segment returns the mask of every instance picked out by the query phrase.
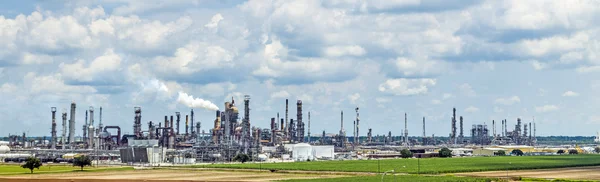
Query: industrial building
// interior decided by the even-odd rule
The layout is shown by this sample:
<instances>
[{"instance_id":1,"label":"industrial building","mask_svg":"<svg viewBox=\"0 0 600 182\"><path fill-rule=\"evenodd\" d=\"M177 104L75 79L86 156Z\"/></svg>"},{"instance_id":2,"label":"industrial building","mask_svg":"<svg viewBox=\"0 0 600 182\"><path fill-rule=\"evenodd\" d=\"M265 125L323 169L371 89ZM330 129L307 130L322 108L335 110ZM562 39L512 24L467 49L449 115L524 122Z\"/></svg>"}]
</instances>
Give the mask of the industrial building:
<instances>
[{"instance_id":1,"label":"industrial building","mask_svg":"<svg viewBox=\"0 0 600 182\"><path fill-rule=\"evenodd\" d=\"M190 109L188 113L180 112L169 113L159 120L143 119L142 107L133 107L133 118L131 134L124 134L127 126L104 126L102 120L102 107L98 107L97 114L94 106L86 107L80 137L76 136L76 102L70 103L70 113L64 108L61 113L62 122L57 122L57 107L51 107L50 139L26 137L25 132L21 135L10 135L7 142L0 144L0 156L10 161L19 161L25 157L33 155L42 157L49 161L70 162L74 156L83 154L93 156L95 160L108 160L128 164L140 164L157 165L162 163L185 164L200 162L230 162L237 154L247 154L254 160L267 161L273 159L282 160L286 159L295 161L394 157L398 157L401 149L410 149L418 157L426 157L437 156L436 151L443 147L453 148L453 154L457 156L480 155L491 155L500 150L512 151L511 146L517 146L530 152L546 152L525 146L536 146L535 123L523 123L519 117L513 130L509 132L507 119L502 120L500 133L496 133L496 122L492 121L491 129L485 122L473 122L467 117L457 116L456 108L452 109L450 133L448 137L437 137L432 133L429 137L426 132L426 118L416 121L409 121L409 113L404 113L404 128L385 131L375 131L371 128L367 128L366 133L361 133L360 126L361 121L359 107L355 107L351 118L352 135L348 135L344 126L344 111L340 111L339 130L334 133L320 130L316 136L311 136L311 116L309 111L305 120L302 100L297 100L295 118L290 118L289 99L285 100L285 112L283 117L276 113L267 121L255 121L250 118L251 102L250 95L245 95L243 101L243 114L238 107L237 102L232 98L223 104L223 108L214 112L214 120L204 125L208 129L202 130L202 122L195 120L194 110ZM409 136L409 125L422 125L422 136L415 137ZM467 122L472 125L469 136L465 136L464 127ZM269 123L269 128L255 127L260 122ZM395 137L392 133L400 133Z\"/></svg>"}]
</instances>

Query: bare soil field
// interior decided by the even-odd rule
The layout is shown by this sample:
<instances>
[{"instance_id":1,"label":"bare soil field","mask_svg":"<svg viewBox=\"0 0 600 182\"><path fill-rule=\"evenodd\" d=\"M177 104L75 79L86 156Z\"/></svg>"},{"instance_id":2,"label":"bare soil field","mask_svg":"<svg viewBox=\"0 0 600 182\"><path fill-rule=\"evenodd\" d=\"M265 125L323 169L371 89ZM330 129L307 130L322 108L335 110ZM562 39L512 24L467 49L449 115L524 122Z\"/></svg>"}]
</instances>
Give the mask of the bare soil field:
<instances>
[{"instance_id":1,"label":"bare soil field","mask_svg":"<svg viewBox=\"0 0 600 182\"><path fill-rule=\"evenodd\" d=\"M291 179L333 178L342 177L346 176L335 175L301 174L278 173L264 172L248 172L226 171L187 170L136 170L132 171L91 172L80 172L53 174L40 174L26 175L4 176L0 176L0 181L5 182L147 182L183 182L206 181L237 181L241 182L262 181L269 181Z\"/></svg>"},{"instance_id":2,"label":"bare soil field","mask_svg":"<svg viewBox=\"0 0 600 182\"><path fill-rule=\"evenodd\" d=\"M483 177L495 177L502 178L507 176L512 177L538 178L547 179L560 179L583 180L600 180L600 173L597 172L600 171L600 166L593 166L591 167L580 167L562 168L550 169L530 170L508 171L493 171L483 172L461 173L456 173L457 176Z\"/></svg>"}]
</instances>

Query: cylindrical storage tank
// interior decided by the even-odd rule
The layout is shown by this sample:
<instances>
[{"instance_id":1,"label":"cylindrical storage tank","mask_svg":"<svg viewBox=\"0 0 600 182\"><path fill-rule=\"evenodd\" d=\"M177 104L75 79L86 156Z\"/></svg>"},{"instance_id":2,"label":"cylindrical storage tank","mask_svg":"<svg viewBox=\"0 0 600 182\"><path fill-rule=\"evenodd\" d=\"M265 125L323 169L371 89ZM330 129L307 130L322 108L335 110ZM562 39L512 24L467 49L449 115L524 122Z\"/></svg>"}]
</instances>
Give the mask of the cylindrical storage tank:
<instances>
[{"instance_id":1,"label":"cylindrical storage tank","mask_svg":"<svg viewBox=\"0 0 600 182\"><path fill-rule=\"evenodd\" d=\"M0 153L5 153L10 151L10 148L8 146L4 145L0 146Z\"/></svg>"},{"instance_id":2,"label":"cylindrical storage tank","mask_svg":"<svg viewBox=\"0 0 600 182\"><path fill-rule=\"evenodd\" d=\"M20 154L14 153L11 153L7 154L0 154L0 158L24 158L32 156L32 154Z\"/></svg>"},{"instance_id":3,"label":"cylindrical storage tank","mask_svg":"<svg viewBox=\"0 0 600 182\"><path fill-rule=\"evenodd\" d=\"M306 143L301 143L294 145L292 152L292 159L295 161L300 161L313 160L312 150L312 146Z\"/></svg>"},{"instance_id":4,"label":"cylindrical storage tank","mask_svg":"<svg viewBox=\"0 0 600 182\"><path fill-rule=\"evenodd\" d=\"M258 160L261 161L266 161L268 158L266 154L259 154L258 156Z\"/></svg>"}]
</instances>

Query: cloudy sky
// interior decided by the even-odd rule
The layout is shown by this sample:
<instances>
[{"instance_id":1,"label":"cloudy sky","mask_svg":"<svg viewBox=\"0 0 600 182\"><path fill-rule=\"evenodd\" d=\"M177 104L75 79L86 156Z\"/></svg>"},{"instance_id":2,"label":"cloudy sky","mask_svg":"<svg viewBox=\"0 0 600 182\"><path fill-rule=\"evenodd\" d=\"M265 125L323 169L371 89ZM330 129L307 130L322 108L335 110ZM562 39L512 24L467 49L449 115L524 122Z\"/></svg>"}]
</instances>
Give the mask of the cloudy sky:
<instances>
[{"instance_id":1,"label":"cloudy sky","mask_svg":"<svg viewBox=\"0 0 600 182\"><path fill-rule=\"evenodd\" d=\"M223 103L234 98L242 111L243 95L251 95L251 124L268 128L270 118L283 113L286 97L294 104L298 98L304 102L304 119L311 110L311 128L313 135L323 132L335 133L339 130L340 110L345 111L345 127L350 135L355 106L360 107L361 135L366 135L367 128L372 128L375 135L389 132L398 136L403 128L404 111L408 113L410 136L422 134L421 117L427 118L427 135L447 136L450 131L452 108L456 106L458 115L464 117L466 135L472 124L491 124L492 120L508 119L510 125L514 125L518 116L528 123L535 117L538 135L594 135L600 128L599 98L600 88L600 24L600 2L595 0L529 1L425 0L324 0L238 1L234 0L156 1L88 0L63 2L58 0L42 1L23 0L0 2L0 135L28 132L32 135L50 135L51 107L56 106L61 113L73 101L77 103L77 136L81 133L86 108L103 106L103 124L121 126L125 133L132 133L133 107L142 106L142 122L157 121L177 111L187 114L192 106L205 131L212 125L215 108L223 108ZM297 114L291 109L290 117Z\"/></svg>"}]
</instances>

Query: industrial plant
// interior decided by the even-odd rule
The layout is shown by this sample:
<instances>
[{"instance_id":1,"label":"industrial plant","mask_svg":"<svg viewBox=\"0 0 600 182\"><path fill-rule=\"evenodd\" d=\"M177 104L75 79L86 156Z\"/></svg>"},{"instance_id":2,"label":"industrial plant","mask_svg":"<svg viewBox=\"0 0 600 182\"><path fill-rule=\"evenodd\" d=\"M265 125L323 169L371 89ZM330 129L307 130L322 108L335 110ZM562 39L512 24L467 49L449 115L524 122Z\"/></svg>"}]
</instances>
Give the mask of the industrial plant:
<instances>
[{"instance_id":1,"label":"industrial plant","mask_svg":"<svg viewBox=\"0 0 600 182\"><path fill-rule=\"evenodd\" d=\"M526 149L530 152L539 154L550 153L561 148L553 148L537 146L535 121L523 122L521 118L515 118L517 125L509 126L508 118L499 121L491 120L491 127L485 122L473 124L465 133L465 117L457 116L456 108L452 108L452 116L449 120L450 132L448 136L426 135L426 118L422 116L422 121L408 121L408 113L404 113L404 129L375 132L370 128L366 128L366 136L362 135L360 128L360 108L356 106L352 114L352 136L346 133L348 128L344 127L344 111L340 111L339 132L317 131L317 135L310 133L311 113L303 111L303 100L296 100L295 119L290 111L289 99L285 99L285 114L274 113L270 121L253 121L250 116L251 100L247 94L243 101L243 112L241 117L236 100L232 99L224 103L224 107L214 113L214 120L204 124L195 120L194 109L165 115L162 121L143 119L143 107L132 107L133 123L130 131L128 126L104 126L102 122L102 107L88 107L85 111L85 118L77 124L76 112L77 106L76 102L71 102L69 113L65 108L60 114L62 122L57 123L57 107L50 107L50 138L29 137L24 133L20 135L11 135L2 144L0 157L3 162L22 162L27 156L36 156L46 162L72 162L74 157L80 155L90 155L97 163L140 165L181 164L232 162L237 154L246 154L254 161L344 160L371 158L395 158L400 156L400 150L408 149L419 157L436 156L440 148L445 147L453 149L453 154L458 156L477 155L492 155L499 150ZM413 125L422 125L422 136L409 136L408 124ZM259 122L269 122L271 128L260 128L253 125ZM77 126L80 126L81 137L76 137ZM400 135L391 135L398 130ZM498 133L497 129L497 124L501 125ZM385 133L376 136L372 133Z\"/></svg>"}]
</instances>

